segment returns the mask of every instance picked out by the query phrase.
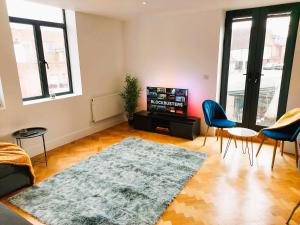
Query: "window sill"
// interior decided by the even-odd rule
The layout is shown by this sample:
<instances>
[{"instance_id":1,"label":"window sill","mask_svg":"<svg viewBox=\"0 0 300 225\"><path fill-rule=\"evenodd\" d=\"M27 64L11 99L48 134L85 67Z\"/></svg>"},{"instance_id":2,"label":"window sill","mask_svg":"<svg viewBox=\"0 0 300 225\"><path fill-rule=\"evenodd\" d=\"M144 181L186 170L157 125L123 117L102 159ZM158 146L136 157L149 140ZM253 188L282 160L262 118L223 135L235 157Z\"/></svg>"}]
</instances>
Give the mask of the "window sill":
<instances>
[{"instance_id":1,"label":"window sill","mask_svg":"<svg viewBox=\"0 0 300 225\"><path fill-rule=\"evenodd\" d=\"M57 96L54 98L48 97L50 98L34 99L36 100L23 101L23 105L29 105L41 103L47 102L54 101L62 99L74 97L79 96L81 96L81 94L72 93L74 94L69 94L58 96Z\"/></svg>"}]
</instances>

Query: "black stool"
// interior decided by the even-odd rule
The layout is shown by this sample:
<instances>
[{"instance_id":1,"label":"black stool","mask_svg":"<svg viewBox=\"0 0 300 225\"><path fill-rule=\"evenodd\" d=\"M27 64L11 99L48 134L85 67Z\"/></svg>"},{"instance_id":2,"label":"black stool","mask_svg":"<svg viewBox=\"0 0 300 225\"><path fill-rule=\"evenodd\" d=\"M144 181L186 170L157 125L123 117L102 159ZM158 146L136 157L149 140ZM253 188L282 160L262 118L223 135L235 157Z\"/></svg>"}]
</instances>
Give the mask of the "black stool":
<instances>
[{"instance_id":1,"label":"black stool","mask_svg":"<svg viewBox=\"0 0 300 225\"><path fill-rule=\"evenodd\" d=\"M43 141L44 154L46 165L47 167L47 156L46 147L45 143L44 134L47 133L47 129L42 127L31 127L33 128L28 128L19 130L13 133L12 136L12 137L16 139L17 145L19 145L22 149L22 139L29 139L41 136Z\"/></svg>"}]
</instances>

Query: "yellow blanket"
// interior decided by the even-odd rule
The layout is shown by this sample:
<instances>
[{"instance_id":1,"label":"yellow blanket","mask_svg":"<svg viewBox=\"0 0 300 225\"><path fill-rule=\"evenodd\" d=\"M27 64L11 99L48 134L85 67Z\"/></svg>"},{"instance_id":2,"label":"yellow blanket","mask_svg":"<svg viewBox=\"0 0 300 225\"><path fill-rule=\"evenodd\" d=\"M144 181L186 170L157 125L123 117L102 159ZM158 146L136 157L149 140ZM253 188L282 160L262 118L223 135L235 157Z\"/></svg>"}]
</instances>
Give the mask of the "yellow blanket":
<instances>
[{"instance_id":1,"label":"yellow blanket","mask_svg":"<svg viewBox=\"0 0 300 225\"><path fill-rule=\"evenodd\" d=\"M300 108L296 108L291 110L286 113L273 125L271 127L265 128L262 130L266 129L271 130L281 128L283 128L288 125L295 122L300 120Z\"/></svg>"},{"instance_id":2,"label":"yellow blanket","mask_svg":"<svg viewBox=\"0 0 300 225\"><path fill-rule=\"evenodd\" d=\"M30 158L27 153L18 146L14 144L0 142L0 164L8 164L20 166L26 166L28 167L31 174L31 179L33 185L35 181L34 169L33 171L33 169Z\"/></svg>"}]
</instances>

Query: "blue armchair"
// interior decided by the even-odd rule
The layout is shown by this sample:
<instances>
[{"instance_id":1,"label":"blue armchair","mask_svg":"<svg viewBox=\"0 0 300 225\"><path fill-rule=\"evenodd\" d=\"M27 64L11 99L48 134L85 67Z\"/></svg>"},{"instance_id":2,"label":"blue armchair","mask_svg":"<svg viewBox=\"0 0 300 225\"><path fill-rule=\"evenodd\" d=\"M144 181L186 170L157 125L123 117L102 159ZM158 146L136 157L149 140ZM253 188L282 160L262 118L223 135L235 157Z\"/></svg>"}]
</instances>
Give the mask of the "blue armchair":
<instances>
[{"instance_id":1,"label":"blue armchair","mask_svg":"<svg viewBox=\"0 0 300 225\"><path fill-rule=\"evenodd\" d=\"M298 152L297 137L300 131L300 120L299 120L289 124L284 127L276 128L277 129L271 128L267 128L262 130L261 133L265 136L262 140L261 144L260 145L256 154L256 158L257 157L266 138L265 137L267 137L275 140L275 144L273 152L272 164L271 168L273 169L274 165L275 157L278 144L278 141L281 141L281 155L283 155L284 143L285 141L294 142L295 146L296 166L298 166Z\"/></svg>"},{"instance_id":2,"label":"blue armchair","mask_svg":"<svg viewBox=\"0 0 300 225\"><path fill-rule=\"evenodd\" d=\"M219 129L220 131L220 151L222 154L223 136L223 129L226 128L230 128L236 126L236 123L230 120L228 120L224 110L221 105L216 102L212 100L206 100L202 103L202 107L206 124L208 126L206 131L203 146L205 146L207 135L208 132L210 127L215 127ZM236 145L236 141L235 139L235 143Z\"/></svg>"}]
</instances>

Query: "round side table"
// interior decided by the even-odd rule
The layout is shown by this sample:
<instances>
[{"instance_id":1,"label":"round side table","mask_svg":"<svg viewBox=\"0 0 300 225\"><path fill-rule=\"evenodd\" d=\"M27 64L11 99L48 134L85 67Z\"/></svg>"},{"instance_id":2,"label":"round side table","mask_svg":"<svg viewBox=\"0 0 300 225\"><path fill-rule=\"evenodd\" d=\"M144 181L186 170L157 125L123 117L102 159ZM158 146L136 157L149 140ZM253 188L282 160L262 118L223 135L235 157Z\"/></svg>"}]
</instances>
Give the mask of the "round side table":
<instances>
[{"instance_id":1,"label":"round side table","mask_svg":"<svg viewBox=\"0 0 300 225\"><path fill-rule=\"evenodd\" d=\"M45 142L44 134L47 133L47 128L39 127L31 127L33 128L28 128L19 130L13 133L12 136L12 137L16 139L17 145L19 145L22 149L22 140L25 139L29 139L41 136L43 141L44 154L46 165L47 167L47 154Z\"/></svg>"},{"instance_id":2,"label":"round side table","mask_svg":"<svg viewBox=\"0 0 300 225\"><path fill-rule=\"evenodd\" d=\"M227 130L229 134L229 138L223 158L225 158L229 148L232 138L235 137L240 138L242 141L242 150L243 154L247 154L245 153L248 152L249 160L251 166L253 166L253 142L252 138L257 136L258 133L256 131L246 128L238 127L234 127L236 128L230 128ZM251 153L250 155L249 141L251 144ZM244 140L245 142L245 147L244 144Z\"/></svg>"}]
</instances>

